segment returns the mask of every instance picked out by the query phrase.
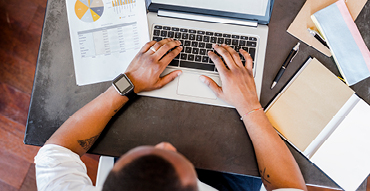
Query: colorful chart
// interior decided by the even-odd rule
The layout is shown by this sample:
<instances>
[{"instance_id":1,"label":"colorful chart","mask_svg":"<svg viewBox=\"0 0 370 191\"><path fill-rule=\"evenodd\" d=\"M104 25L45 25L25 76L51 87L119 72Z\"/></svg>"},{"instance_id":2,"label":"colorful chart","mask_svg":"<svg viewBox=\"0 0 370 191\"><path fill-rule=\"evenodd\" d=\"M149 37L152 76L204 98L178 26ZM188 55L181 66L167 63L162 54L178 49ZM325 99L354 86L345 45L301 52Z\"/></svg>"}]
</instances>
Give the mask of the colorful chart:
<instances>
[{"instance_id":1,"label":"colorful chart","mask_svg":"<svg viewBox=\"0 0 370 191\"><path fill-rule=\"evenodd\" d=\"M102 15L104 10L104 7L103 0L77 0L75 6L75 12L78 18L83 21L86 22L94 22L98 20Z\"/></svg>"}]
</instances>

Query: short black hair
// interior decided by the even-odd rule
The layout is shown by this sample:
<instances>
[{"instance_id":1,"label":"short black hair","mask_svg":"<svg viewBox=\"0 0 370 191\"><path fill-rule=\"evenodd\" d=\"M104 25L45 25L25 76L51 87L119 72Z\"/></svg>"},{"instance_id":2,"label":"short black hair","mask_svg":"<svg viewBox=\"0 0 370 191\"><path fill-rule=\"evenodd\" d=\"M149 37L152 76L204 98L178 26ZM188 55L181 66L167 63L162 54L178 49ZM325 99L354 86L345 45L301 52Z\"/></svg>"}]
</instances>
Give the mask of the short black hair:
<instances>
[{"instance_id":1,"label":"short black hair","mask_svg":"<svg viewBox=\"0 0 370 191\"><path fill-rule=\"evenodd\" d=\"M184 186L181 181L176 170L172 164L163 158L157 155L152 154L140 157L127 164L123 168L118 171L111 171L105 181L103 185L103 191L115 191L117 190L132 191L197 191L198 189L196 185L190 185Z\"/></svg>"}]
</instances>

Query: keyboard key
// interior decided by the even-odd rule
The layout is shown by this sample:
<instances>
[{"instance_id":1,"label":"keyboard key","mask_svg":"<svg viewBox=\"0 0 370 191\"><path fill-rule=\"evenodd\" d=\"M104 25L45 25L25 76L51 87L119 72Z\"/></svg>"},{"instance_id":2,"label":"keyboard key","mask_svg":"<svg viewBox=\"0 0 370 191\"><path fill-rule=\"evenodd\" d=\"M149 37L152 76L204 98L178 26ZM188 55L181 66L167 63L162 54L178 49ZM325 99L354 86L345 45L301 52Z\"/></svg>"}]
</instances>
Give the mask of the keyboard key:
<instances>
[{"instance_id":1,"label":"keyboard key","mask_svg":"<svg viewBox=\"0 0 370 191\"><path fill-rule=\"evenodd\" d=\"M160 37L153 37L153 41L157 41L158 42L162 40L162 38Z\"/></svg>"},{"instance_id":2,"label":"keyboard key","mask_svg":"<svg viewBox=\"0 0 370 191\"><path fill-rule=\"evenodd\" d=\"M225 39L225 44L227 45L231 45L231 39Z\"/></svg>"},{"instance_id":3,"label":"keyboard key","mask_svg":"<svg viewBox=\"0 0 370 191\"><path fill-rule=\"evenodd\" d=\"M214 36L212 35L215 33L211 32L206 32L206 35Z\"/></svg>"},{"instance_id":4,"label":"keyboard key","mask_svg":"<svg viewBox=\"0 0 370 191\"><path fill-rule=\"evenodd\" d=\"M213 62L211 58L209 58L209 63L213 64Z\"/></svg>"},{"instance_id":5,"label":"keyboard key","mask_svg":"<svg viewBox=\"0 0 370 191\"><path fill-rule=\"evenodd\" d=\"M189 28L189 33L196 33L196 30L190 29Z\"/></svg>"},{"instance_id":6,"label":"keyboard key","mask_svg":"<svg viewBox=\"0 0 370 191\"><path fill-rule=\"evenodd\" d=\"M185 53L191 53L192 52L192 48L190 47L185 47Z\"/></svg>"},{"instance_id":7,"label":"keyboard key","mask_svg":"<svg viewBox=\"0 0 370 191\"><path fill-rule=\"evenodd\" d=\"M204 42L209 42L210 41L210 37L208 36L204 36L203 41Z\"/></svg>"},{"instance_id":8,"label":"keyboard key","mask_svg":"<svg viewBox=\"0 0 370 191\"><path fill-rule=\"evenodd\" d=\"M256 47L257 42L256 44L256 42L248 41L247 44L247 46L254 47Z\"/></svg>"},{"instance_id":9,"label":"keyboard key","mask_svg":"<svg viewBox=\"0 0 370 191\"><path fill-rule=\"evenodd\" d=\"M220 37L222 37L222 34L220 33L215 33L215 36Z\"/></svg>"},{"instance_id":10,"label":"keyboard key","mask_svg":"<svg viewBox=\"0 0 370 191\"><path fill-rule=\"evenodd\" d=\"M188 39L188 35L189 36L187 33L183 33L182 35L182 39Z\"/></svg>"},{"instance_id":11,"label":"keyboard key","mask_svg":"<svg viewBox=\"0 0 370 191\"><path fill-rule=\"evenodd\" d=\"M198 47L198 42L192 42L191 45L193 47Z\"/></svg>"},{"instance_id":12,"label":"keyboard key","mask_svg":"<svg viewBox=\"0 0 370 191\"><path fill-rule=\"evenodd\" d=\"M255 53L256 49L254 48L249 48L249 53L253 60L254 62L255 57Z\"/></svg>"},{"instance_id":13,"label":"keyboard key","mask_svg":"<svg viewBox=\"0 0 370 191\"><path fill-rule=\"evenodd\" d=\"M179 65L179 60L172 60L169 64L170 66L174 66L178 67Z\"/></svg>"},{"instance_id":14,"label":"keyboard key","mask_svg":"<svg viewBox=\"0 0 370 191\"><path fill-rule=\"evenodd\" d=\"M229 34L223 34L223 37L227 38L231 38L231 35Z\"/></svg>"},{"instance_id":15,"label":"keyboard key","mask_svg":"<svg viewBox=\"0 0 370 191\"><path fill-rule=\"evenodd\" d=\"M201 35L197 35L196 40L199 41L203 41L203 36Z\"/></svg>"},{"instance_id":16,"label":"keyboard key","mask_svg":"<svg viewBox=\"0 0 370 191\"><path fill-rule=\"evenodd\" d=\"M161 31L161 35L162 37L166 37L167 35L167 31Z\"/></svg>"},{"instance_id":17,"label":"keyboard key","mask_svg":"<svg viewBox=\"0 0 370 191\"><path fill-rule=\"evenodd\" d=\"M241 37L238 35L232 35L232 38L235 39L239 39Z\"/></svg>"},{"instance_id":18,"label":"keyboard key","mask_svg":"<svg viewBox=\"0 0 370 191\"><path fill-rule=\"evenodd\" d=\"M205 56L202 57L202 62L207 63L208 63L209 59L209 57Z\"/></svg>"},{"instance_id":19,"label":"keyboard key","mask_svg":"<svg viewBox=\"0 0 370 191\"><path fill-rule=\"evenodd\" d=\"M188 60L190 61L194 61L194 55L190 55L192 54L188 55Z\"/></svg>"},{"instance_id":20,"label":"keyboard key","mask_svg":"<svg viewBox=\"0 0 370 191\"><path fill-rule=\"evenodd\" d=\"M194 34L190 34L189 36L189 40L195 40L195 35Z\"/></svg>"},{"instance_id":21,"label":"keyboard key","mask_svg":"<svg viewBox=\"0 0 370 191\"><path fill-rule=\"evenodd\" d=\"M192 54L193 53L194 54L198 54L199 52L199 48L193 48Z\"/></svg>"},{"instance_id":22,"label":"keyboard key","mask_svg":"<svg viewBox=\"0 0 370 191\"><path fill-rule=\"evenodd\" d=\"M249 40L252 41L257 41L257 38L253 37L249 37Z\"/></svg>"},{"instance_id":23,"label":"keyboard key","mask_svg":"<svg viewBox=\"0 0 370 191\"><path fill-rule=\"evenodd\" d=\"M200 49L199 53L202 55L206 55L206 49Z\"/></svg>"},{"instance_id":24,"label":"keyboard key","mask_svg":"<svg viewBox=\"0 0 370 191\"><path fill-rule=\"evenodd\" d=\"M168 36L169 38L173 38L175 33L171 31L169 33L168 31Z\"/></svg>"},{"instance_id":25,"label":"keyboard key","mask_svg":"<svg viewBox=\"0 0 370 191\"><path fill-rule=\"evenodd\" d=\"M241 36L241 39L244 40L248 40L248 37L246 36Z\"/></svg>"},{"instance_id":26,"label":"keyboard key","mask_svg":"<svg viewBox=\"0 0 370 191\"><path fill-rule=\"evenodd\" d=\"M214 65L208 64L204 64L192 62L182 61L180 63L180 67L184 67L188 68L197 69L210 71L214 71Z\"/></svg>"},{"instance_id":27,"label":"keyboard key","mask_svg":"<svg viewBox=\"0 0 370 191\"><path fill-rule=\"evenodd\" d=\"M238 51L242 48L239 46L235 46L235 51L240 52Z\"/></svg>"},{"instance_id":28,"label":"keyboard key","mask_svg":"<svg viewBox=\"0 0 370 191\"><path fill-rule=\"evenodd\" d=\"M171 27L165 26L162 28L165 30L171 30Z\"/></svg>"},{"instance_id":29,"label":"keyboard key","mask_svg":"<svg viewBox=\"0 0 370 191\"><path fill-rule=\"evenodd\" d=\"M180 39L182 35L181 34L180 32L176 32L175 34L175 38Z\"/></svg>"},{"instance_id":30,"label":"keyboard key","mask_svg":"<svg viewBox=\"0 0 370 191\"><path fill-rule=\"evenodd\" d=\"M184 47L185 46L191 46L191 41L185 41Z\"/></svg>"},{"instance_id":31,"label":"keyboard key","mask_svg":"<svg viewBox=\"0 0 370 191\"><path fill-rule=\"evenodd\" d=\"M248 47L242 47L242 49L248 52Z\"/></svg>"},{"instance_id":32,"label":"keyboard key","mask_svg":"<svg viewBox=\"0 0 370 191\"><path fill-rule=\"evenodd\" d=\"M207 42L206 47L207 49L211 49L212 48L212 44L208 43Z\"/></svg>"},{"instance_id":33,"label":"keyboard key","mask_svg":"<svg viewBox=\"0 0 370 191\"><path fill-rule=\"evenodd\" d=\"M197 34L203 34L201 35L205 34L205 31L197 31Z\"/></svg>"},{"instance_id":34,"label":"keyboard key","mask_svg":"<svg viewBox=\"0 0 370 191\"><path fill-rule=\"evenodd\" d=\"M173 27L172 26L172 31L179 31L179 28Z\"/></svg>"},{"instance_id":35,"label":"keyboard key","mask_svg":"<svg viewBox=\"0 0 370 191\"><path fill-rule=\"evenodd\" d=\"M181 53L180 55L180 59L185 60L187 59L187 54L185 54Z\"/></svg>"},{"instance_id":36,"label":"keyboard key","mask_svg":"<svg viewBox=\"0 0 370 191\"><path fill-rule=\"evenodd\" d=\"M158 29L162 29L164 27L157 25L153 28Z\"/></svg>"},{"instance_id":37,"label":"keyboard key","mask_svg":"<svg viewBox=\"0 0 370 191\"><path fill-rule=\"evenodd\" d=\"M224 42L224 38L218 38L217 44L218 43L219 44L223 44Z\"/></svg>"},{"instance_id":38,"label":"keyboard key","mask_svg":"<svg viewBox=\"0 0 370 191\"><path fill-rule=\"evenodd\" d=\"M188 32L188 29L181 28L180 31L181 32Z\"/></svg>"},{"instance_id":39,"label":"keyboard key","mask_svg":"<svg viewBox=\"0 0 370 191\"><path fill-rule=\"evenodd\" d=\"M217 38L215 37L211 37L211 41L209 42L213 43L217 43Z\"/></svg>"},{"instance_id":40,"label":"keyboard key","mask_svg":"<svg viewBox=\"0 0 370 191\"><path fill-rule=\"evenodd\" d=\"M206 47L205 46L205 43L199 43L199 47L202 48Z\"/></svg>"},{"instance_id":41,"label":"keyboard key","mask_svg":"<svg viewBox=\"0 0 370 191\"><path fill-rule=\"evenodd\" d=\"M238 46L239 44L239 40L233 39L232 42L233 47L234 46Z\"/></svg>"},{"instance_id":42,"label":"keyboard key","mask_svg":"<svg viewBox=\"0 0 370 191\"><path fill-rule=\"evenodd\" d=\"M160 30L154 30L153 33L154 36L160 36Z\"/></svg>"},{"instance_id":43,"label":"keyboard key","mask_svg":"<svg viewBox=\"0 0 370 191\"><path fill-rule=\"evenodd\" d=\"M240 47L241 46L246 46L246 41L242 40L239 42Z\"/></svg>"},{"instance_id":44,"label":"keyboard key","mask_svg":"<svg viewBox=\"0 0 370 191\"><path fill-rule=\"evenodd\" d=\"M202 56L198 55L196 56L195 57L195 61L197 62L201 62L202 60Z\"/></svg>"}]
</instances>

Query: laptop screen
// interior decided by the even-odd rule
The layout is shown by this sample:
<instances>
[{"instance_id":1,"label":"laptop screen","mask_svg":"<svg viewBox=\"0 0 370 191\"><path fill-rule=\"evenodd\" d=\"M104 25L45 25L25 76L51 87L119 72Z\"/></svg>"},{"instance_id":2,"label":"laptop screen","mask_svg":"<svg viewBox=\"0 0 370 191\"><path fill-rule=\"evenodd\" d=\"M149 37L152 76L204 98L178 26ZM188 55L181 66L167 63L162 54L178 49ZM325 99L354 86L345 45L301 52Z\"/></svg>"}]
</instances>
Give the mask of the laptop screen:
<instances>
[{"instance_id":1,"label":"laptop screen","mask_svg":"<svg viewBox=\"0 0 370 191\"><path fill-rule=\"evenodd\" d=\"M260 16L264 16L266 12L268 3L269 0L236 0L232 1L224 0L180 0L182 1L174 0L154 0L153 2L164 4L193 8L205 9L209 9L217 11L222 11L236 13L255 15Z\"/></svg>"},{"instance_id":2,"label":"laptop screen","mask_svg":"<svg viewBox=\"0 0 370 191\"><path fill-rule=\"evenodd\" d=\"M270 20L272 9L273 4L274 0L235 0L231 1L225 0L167 0L146 0L149 11L153 11L155 12L161 9L173 11L187 12L194 13L204 14L214 16L227 17L231 18L252 20L257 21L261 24L267 24Z\"/></svg>"}]
</instances>

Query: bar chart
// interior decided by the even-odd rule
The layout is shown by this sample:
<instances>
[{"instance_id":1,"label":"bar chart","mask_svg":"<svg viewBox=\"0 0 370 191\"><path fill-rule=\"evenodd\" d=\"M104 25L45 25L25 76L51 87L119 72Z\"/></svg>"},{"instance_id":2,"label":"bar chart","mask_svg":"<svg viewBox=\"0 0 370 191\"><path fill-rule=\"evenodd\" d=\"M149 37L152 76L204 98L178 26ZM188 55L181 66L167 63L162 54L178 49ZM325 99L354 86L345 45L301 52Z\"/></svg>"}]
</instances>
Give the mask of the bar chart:
<instances>
[{"instance_id":1,"label":"bar chart","mask_svg":"<svg viewBox=\"0 0 370 191\"><path fill-rule=\"evenodd\" d=\"M115 12L118 14L126 13L127 14L131 13L136 6L136 0L112 0L112 6Z\"/></svg>"}]
</instances>

